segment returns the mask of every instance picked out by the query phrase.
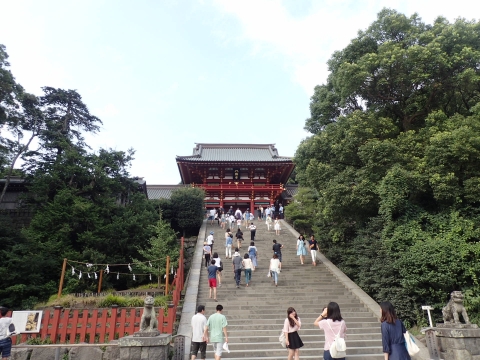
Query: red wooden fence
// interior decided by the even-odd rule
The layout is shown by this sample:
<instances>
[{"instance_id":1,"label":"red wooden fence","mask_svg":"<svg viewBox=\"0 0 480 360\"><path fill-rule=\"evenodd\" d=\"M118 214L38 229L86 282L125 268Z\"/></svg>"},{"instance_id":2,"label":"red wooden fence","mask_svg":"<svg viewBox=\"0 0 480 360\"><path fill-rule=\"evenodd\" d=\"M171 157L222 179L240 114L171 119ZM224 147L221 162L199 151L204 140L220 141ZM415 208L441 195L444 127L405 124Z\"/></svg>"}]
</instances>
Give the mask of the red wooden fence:
<instances>
[{"instance_id":1,"label":"red wooden fence","mask_svg":"<svg viewBox=\"0 0 480 360\"><path fill-rule=\"evenodd\" d=\"M110 309L64 309L58 306L53 310L44 310L40 332L36 334L22 334L13 339L14 343L24 342L31 338L49 339L53 343L68 343L72 344L81 342L92 343L105 343L134 333L139 330L143 308L119 308L114 306ZM172 283L173 293L173 303L167 309L157 308L158 330L162 333L173 333L176 316L177 307L180 301L184 283L184 240L182 236L181 243L179 265L175 278Z\"/></svg>"}]
</instances>

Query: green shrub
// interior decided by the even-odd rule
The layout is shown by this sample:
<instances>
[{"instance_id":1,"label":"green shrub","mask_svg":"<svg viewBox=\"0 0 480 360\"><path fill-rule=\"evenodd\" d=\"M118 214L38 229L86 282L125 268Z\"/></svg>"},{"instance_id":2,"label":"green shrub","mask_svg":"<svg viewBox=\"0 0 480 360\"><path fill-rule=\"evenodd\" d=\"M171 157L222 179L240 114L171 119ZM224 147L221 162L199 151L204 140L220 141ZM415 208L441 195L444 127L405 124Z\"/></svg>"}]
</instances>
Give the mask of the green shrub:
<instances>
[{"instance_id":1,"label":"green shrub","mask_svg":"<svg viewBox=\"0 0 480 360\"><path fill-rule=\"evenodd\" d=\"M117 305L120 307L127 307L127 301L125 297L118 296L110 294L105 297L99 301L98 306L99 307L103 308L104 307L110 307L113 305Z\"/></svg>"}]
</instances>

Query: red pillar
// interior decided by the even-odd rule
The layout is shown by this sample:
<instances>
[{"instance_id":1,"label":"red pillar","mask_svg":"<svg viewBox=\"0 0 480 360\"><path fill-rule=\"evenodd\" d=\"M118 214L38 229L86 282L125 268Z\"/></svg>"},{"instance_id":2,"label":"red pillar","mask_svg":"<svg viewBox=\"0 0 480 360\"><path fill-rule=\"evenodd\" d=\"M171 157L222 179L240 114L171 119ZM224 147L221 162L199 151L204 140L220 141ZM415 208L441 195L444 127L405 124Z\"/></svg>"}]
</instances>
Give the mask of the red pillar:
<instances>
[{"instance_id":1,"label":"red pillar","mask_svg":"<svg viewBox=\"0 0 480 360\"><path fill-rule=\"evenodd\" d=\"M254 214L255 217L254 198L255 200L255 191L252 191L252 195L250 205L250 212Z\"/></svg>"}]
</instances>

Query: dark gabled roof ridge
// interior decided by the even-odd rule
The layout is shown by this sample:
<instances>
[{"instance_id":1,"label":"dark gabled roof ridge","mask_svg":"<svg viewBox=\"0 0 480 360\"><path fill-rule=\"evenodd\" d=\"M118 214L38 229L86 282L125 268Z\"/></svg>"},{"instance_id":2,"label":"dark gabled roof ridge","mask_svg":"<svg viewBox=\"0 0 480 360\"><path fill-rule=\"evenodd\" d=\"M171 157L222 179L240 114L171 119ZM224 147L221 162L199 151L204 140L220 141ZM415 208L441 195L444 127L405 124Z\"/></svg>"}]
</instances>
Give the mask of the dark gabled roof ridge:
<instances>
[{"instance_id":1,"label":"dark gabled roof ridge","mask_svg":"<svg viewBox=\"0 0 480 360\"><path fill-rule=\"evenodd\" d=\"M215 147L225 147L229 148L234 147L249 147L247 148L254 147L259 147L266 148L271 146L275 147L275 143L254 144L248 143L193 143L198 146Z\"/></svg>"}]
</instances>

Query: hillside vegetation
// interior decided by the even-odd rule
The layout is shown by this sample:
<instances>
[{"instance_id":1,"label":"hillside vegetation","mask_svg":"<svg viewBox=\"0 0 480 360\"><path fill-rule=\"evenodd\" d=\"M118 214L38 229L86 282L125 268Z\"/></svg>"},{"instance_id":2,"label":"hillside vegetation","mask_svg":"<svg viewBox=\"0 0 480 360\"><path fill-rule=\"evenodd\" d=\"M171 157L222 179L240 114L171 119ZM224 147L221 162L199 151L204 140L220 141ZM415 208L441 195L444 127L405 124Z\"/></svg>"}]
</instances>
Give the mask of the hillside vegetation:
<instances>
[{"instance_id":1,"label":"hillside vegetation","mask_svg":"<svg viewBox=\"0 0 480 360\"><path fill-rule=\"evenodd\" d=\"M313 231L317 236L323 252L360 286L378 301L390 299L398 309L401 316L415 322L424 320L420 305L434 305L438 316L451 291L461 289L466 296L466 303L474 321L479 322L480 298L479 276L480 269L480 22L459 19L452 23L439 16L432 25L426 24L416 15L409 17L385 8L367 30L359 32L346 48L333 54L328 63L330 74L326 83L316 87L310 103L311 115L304 126L312 135L300 144L295 155L297 180L304 188L285 212L296 227L307 233Z\"/></svg>"}]
</instances>

